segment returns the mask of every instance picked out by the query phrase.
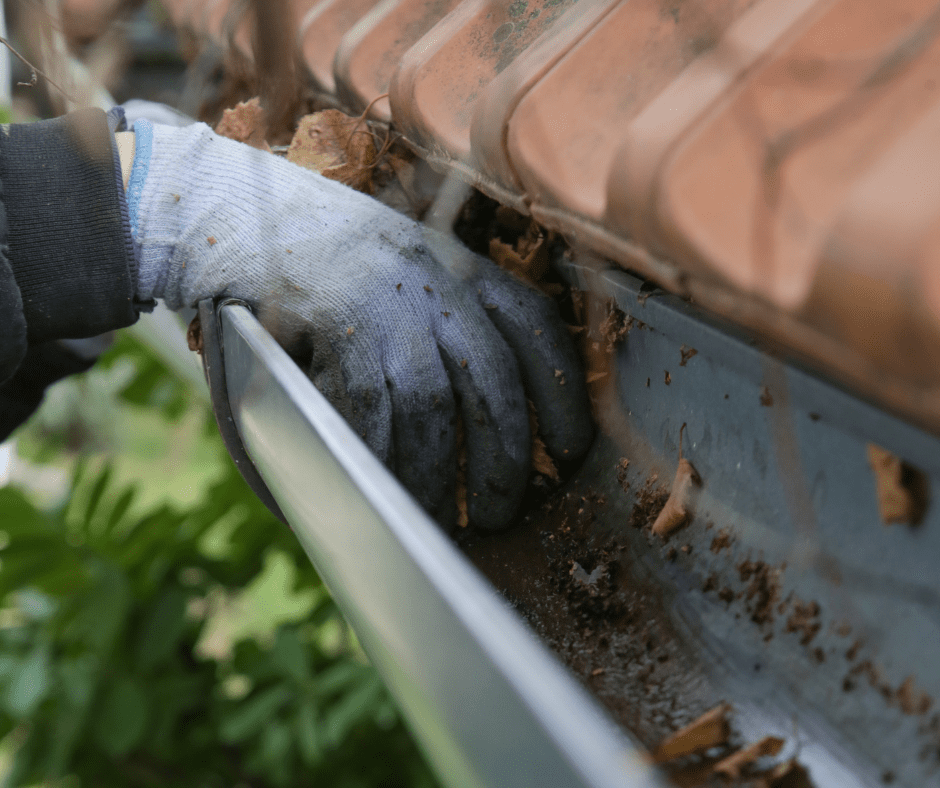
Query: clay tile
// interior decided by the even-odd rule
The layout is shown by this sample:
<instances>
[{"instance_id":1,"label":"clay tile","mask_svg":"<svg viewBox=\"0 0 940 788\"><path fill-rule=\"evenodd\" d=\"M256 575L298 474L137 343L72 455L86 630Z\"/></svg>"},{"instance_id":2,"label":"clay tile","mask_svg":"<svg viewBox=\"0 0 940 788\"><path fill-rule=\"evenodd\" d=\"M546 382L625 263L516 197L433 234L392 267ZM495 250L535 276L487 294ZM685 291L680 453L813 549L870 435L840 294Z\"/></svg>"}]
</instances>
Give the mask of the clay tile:
<instances>
[{"instance_id":1,"label":"clay tile","mask_svg":"<svg viewBox=\"0 0 940 788\"><path fill-rule=\"evenodd\" d=\"M524 199L522 195L523 187L510 162L506 145L506 130L515 109L529 90L586 35L589 30L619 4L619 0L581 0L550 25L485 88L474 108L470 131L470 142L472 165L481 174L481 187L502 202L516 203ZM521 210L528 211L523 202L515 206Z\"/></svg>"},{"instance_id":2,"label":"clay tile","mask_svg":"<svg viewBox=\"0 0 940 788\"><path fill-rule=\"evenodd\" d=\"M196 26L197 31L203 32L212 40L220 44L223 40L223 22L232 5L236 0L209 0L205 3L201 18Z\"/></svg>"},{"instance_id":3,"label":"clay tile","mask_svg":"<svg viewBox=\"0 0 940 788\"><path fill-rule=\"evenodd\" d=\"M929 0L912 0L885 5L839 1L789 34L785 42L765 54L763 63L722 107L691 130L658 172L631 195L623 210L636 214L641 203L656 212L646 216L646 242L678 257L700 260L740 289L753 292L786 309L796 309L806 297L823 246L853 182L873 164L886 146L924 112L928 90L904 85L940 68L940 47L892 81L890 88L859 96L860 85L879 64L878 52L887 56L916 29L914 11L919 6L921 21L931 9ZM639 158L639 140L635 155L620 159L624 168ZM838 111L853 121L838 120Z\"/></svg>"},{"instance_id":4,"label":"clay tile","mask_svg":"<svg viewBox=\"0 0 940 788\"><path fill-rule=\"evenodd\" d=\"M163 5L169 16L174 26L178 28L187 28L190 23L190 14L192 10L197 4L199 0L163 0Z\"/></svg>"},{"instance_id":5,"label":"clay tile","mask_svg":"<svg viewBox=\"0 0 940 788\"><path fill-rule=\"evenodd\" d=\"M299 31L304 61L316 87L321 91L328 94L335 94L336 86L333 70L333 65L337 50L343 37L357 22L377 5L380 0L322 0L312 5L300 22Z\"/></svg>"},{"instance_id":6,"label":"clay tile","mask_svg":"<svg viewBox=\"0 0 940 788\"><path fill-rule=\"evenodd\" d=\"M460 0L383 0L344 36L336 53L334 67L337 95L349 109L361 111L378 97L388 92L392 75L405 52L458 4ZM371 111L372 116L384 120L392 119L388 99L381 99L374 104Z\"/></svg>"},{"instance_id":7,"label":"clay tile","mask_svg":"<svg viewBox=\"0 0 940 788\"><path fill-rule=\"evenodd\" d=\"M490 84L528 49L538 37L555 27L565 28L568 20L565 12L575 5L574 0L520 0L510 3L492 0L465 0L404 54L390 86L390 100L397 125L412 142L428 151L428 157L463 172L465 178L479 184L479 168L471 160L470 127L478 103ZM602 4L589 2L584 5L592 9ZM494 121L501 124L505 117Z\"/></svg>"},{"instance_id":8,"label":"clay tile","mask_svg":"<svg viewBox=\"0 0 940 788\"><path fill-rule=\"evenodd\" d=\"M928 112L900 133L855 183L841 205L824 248L801 314L804 320L828 334L877 369L877 379L894 379L910 393L919 390L940 394L940 158L940 92L934 87L933 102L927 102Z\"/></svg>"},{"instance_id":9,"label":"clay tile","mask_svg":"<svg viewBox=\"0 0 940 788\"><path fill-rule=\"evenodd\" d=\"M61 7L62 22L66 38L71 41L88 41L96 39L106 30L119 11L121 4L119 0L64 0Z\"/></svg>"},{"instance_id":10,"label":"clay tile","mask_svg":"<svg viewBox=\"0 0 940 788\"><path fill-rule=\"evenodd\" d=\"M602 225L607 212L607 187L624 134L650 104L654 104L689 70L697 66L709 77L714 69L700 65L728 28L754 5L753 0L711 0L707 2L678 4L666 14L659 0L634 0L622 3L596 26L523 98L510 121L507 138L510 157L531 198L546 217L574 213ZM672 109L672 122L657 124L657 141L643 137L643 143L657 143L642 155L655 158L657 148L674 139L684 117L697 115L714 99L715 92L708 83L697 86L706 92L679 91L679 101L666 101ZM766 0L762 5L786 6L790 0ZM646 158L643 164L653 166Z\"/></svg>"}]
</instances>

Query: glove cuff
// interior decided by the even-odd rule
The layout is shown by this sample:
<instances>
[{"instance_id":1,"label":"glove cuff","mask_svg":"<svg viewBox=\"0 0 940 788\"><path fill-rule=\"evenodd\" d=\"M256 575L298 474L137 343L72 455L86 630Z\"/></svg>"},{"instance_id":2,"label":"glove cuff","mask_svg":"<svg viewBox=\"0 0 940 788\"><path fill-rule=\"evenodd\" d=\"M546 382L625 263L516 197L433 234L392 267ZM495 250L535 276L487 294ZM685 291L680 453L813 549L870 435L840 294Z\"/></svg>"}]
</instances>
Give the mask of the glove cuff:
<instances>
[{"instance_id":1,"label":"glove cuff","mask_svg":"<svg viewBox=\"0 0 940 788\"><path fill-rule=\"evenodd\" d=\"M140 226L140 208L143 191L149 170L153 147L153 124L147 119L139 119L134 123L135 143L134 160L126 194L131 235L139 249L141 245ZM165 278L165 270L161 271L160 266L150 265L139 265L136 292L138 300L153 300L159 279Z\"/></svg>"}]
</instances>

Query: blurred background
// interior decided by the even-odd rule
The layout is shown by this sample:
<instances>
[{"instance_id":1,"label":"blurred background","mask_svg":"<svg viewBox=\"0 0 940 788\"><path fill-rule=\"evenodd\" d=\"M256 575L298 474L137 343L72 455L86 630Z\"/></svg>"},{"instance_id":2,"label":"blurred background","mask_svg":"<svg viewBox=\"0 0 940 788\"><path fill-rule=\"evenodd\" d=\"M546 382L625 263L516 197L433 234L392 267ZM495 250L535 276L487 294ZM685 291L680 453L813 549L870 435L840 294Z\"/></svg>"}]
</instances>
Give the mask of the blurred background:
<instances>
[{"instance_id":1,"label":"blurred background","mask_svg":"<svg viewBox=\"0 0 940 788\"><path fill-rule=\"evenodd\" d=\"M195 365L165 349L160 355L138 338L177 331L164 316L163 326L149 319L117 338L92 370L51 387L39 412L0 448L0 781L7 786L385 786L435 786L390 697L291 532L266 511L245 485L224 450ZM204 59L188 68L159 2L132 4L109 26L114 3L61 3L23 0L6 4L7 39L32 63L56 63L85 93L76 103L98 103L97 86L105 86L118 102L140 98L162 101L196 114L207 101L223 101L223 72ZM27 122L67 110L63 97L34 83L30 69L12 56L2 120ZM104 9L102 17L65 15L63 11L82 6ZM61 57L41 59L44 49L59 47Z\"/></svg>"},{"instance_id":2,"label":"blurred background","mask_svg":"<svg viewBox=\"0 0 940 788\"><path fill-rule=\"evenodd\" d=\"M0 448L0 732L0 771L5 785L84 786L430 786L434 784L393 703L291 532L264 509L241 479L225 451L203 394L174 373L137 339L124 334L90 372L55 385L37 415Z\"/></svg>"}]
</instances>

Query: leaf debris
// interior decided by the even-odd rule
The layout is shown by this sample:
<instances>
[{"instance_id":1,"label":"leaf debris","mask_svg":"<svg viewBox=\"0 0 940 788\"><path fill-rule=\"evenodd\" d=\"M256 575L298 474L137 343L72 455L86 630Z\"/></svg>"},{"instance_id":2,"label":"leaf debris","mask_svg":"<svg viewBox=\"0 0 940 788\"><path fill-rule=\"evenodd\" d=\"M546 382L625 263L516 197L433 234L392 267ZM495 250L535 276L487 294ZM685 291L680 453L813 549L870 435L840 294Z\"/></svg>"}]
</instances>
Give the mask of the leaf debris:
<instances>
[{"instance_id":1,"label":"leaf debris","mask_svg":"<svg viewBox=\"0 0 940 788\"><path fill-rule=\"evenodd\" d=\"M374 193L373 171L379 159L372 133L363 118L353 118L333 108L305 116L301 119L287 152L287 160L370 195Z\"/></svg>"},{"instance_id":2,"label":"leaf debris","mask_svg":"<svg viewBox=\"0 0 940 788\"><path fill-rule=\"evenodd\" d=\"M686 523L690 516L692 500L697 489L701 484L701 479L692 464L682 456L682 437L686 425L684 423L680 429L679 444L679 462L671 491L665 505L657 517L652 527L652 532L660 537L665 538Z\"/></svg>"},{"instance_id":3,"label":"leaf debris","mask_svg":"<svg viewBox=\"0 0 940 788\"><path fill-rule=\"evenodd\" d=\"M763 757L778 755L785 742L782 738L767 736L751 745L732 754L714 766L714 772L730 780L739 780L744 769Z\"/></svg>"},{"instance_id":4,"label":"leaf debris","mask_svg":"<svg viewBox=\"0 0 940 788\"><path fill-rule=\"evenodd\" d=\"M224 109L222 118L216 126L214 132L219 135L243 143L260 150L272 152L266 140L267 126L264 109L261 105L259 97L255 97L247 101L239 103L233 108Z\"/></svg>"},{"instance_id":5,"label":"leaf debris","mask_svg":"<svg viewBox=\"0 0 940 788\"><path fill-rule=\"evenodd\" d=\"M730 704L724 703L711 709L663 741L653 752L653 759L659 763L702 752L708 749L726 744L730 735L730 724L728 719L731 708Z\"/></svg>"},{"instance_id":6,"label":"leaf debris","mask_svg":"<svg viewBox=\"0 0 940 788\"><path fill-rule=\"evenodd\" d=\"M926 511L928 500L927 483L923 474L905 462L898 456L874 444L867 444L867 458L875 476L879 513L884 524L897 523L916 524L920 522Z\"/></svg>"}]
</instances>

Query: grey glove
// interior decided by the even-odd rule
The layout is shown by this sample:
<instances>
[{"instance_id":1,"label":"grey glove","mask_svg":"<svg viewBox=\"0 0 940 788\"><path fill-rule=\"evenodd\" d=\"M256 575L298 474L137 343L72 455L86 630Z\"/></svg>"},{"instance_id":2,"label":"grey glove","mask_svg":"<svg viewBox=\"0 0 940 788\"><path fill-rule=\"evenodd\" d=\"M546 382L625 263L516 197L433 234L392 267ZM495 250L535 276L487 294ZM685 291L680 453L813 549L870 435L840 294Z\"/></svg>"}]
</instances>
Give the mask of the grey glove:
<instances>
[{"instance_id":1,"label":"grey glove","mask_svg":"<svg viewBox=\"0 0 940 788\"><path fill-rule=\"evenodd\" d=\"M578 459L586 452L592 433L585 386L577 354L552 302L483 258L400 215L367 196L268 154L219 137L203 124L175 129L141 120L135 124L136 153L127 194L133 232L141 250L138 298L164 298L171 309L194 305L199 299L227 295L251 303L261 322L307 372L315 384L430 513L447 525L455 518L456 414L459 406L466 429L468 504L470 522L486 528L505 527L516 511L530 474L530 437L526 395L535 403L546 448L558 460Z\"/></svg>"}]
</instances>

